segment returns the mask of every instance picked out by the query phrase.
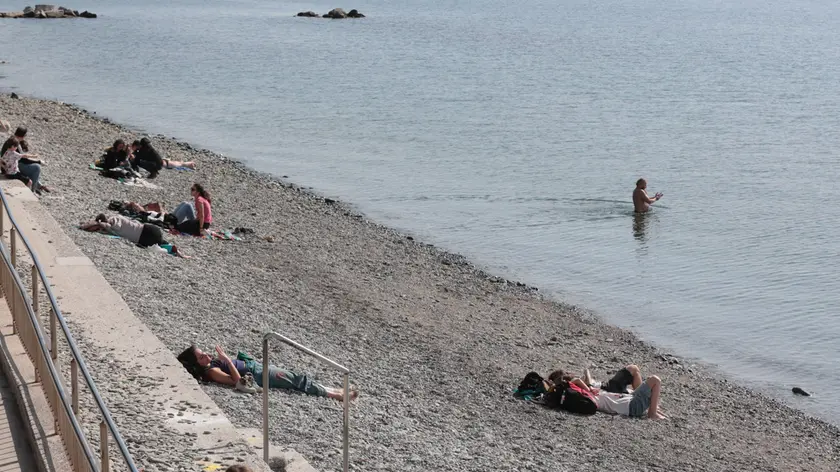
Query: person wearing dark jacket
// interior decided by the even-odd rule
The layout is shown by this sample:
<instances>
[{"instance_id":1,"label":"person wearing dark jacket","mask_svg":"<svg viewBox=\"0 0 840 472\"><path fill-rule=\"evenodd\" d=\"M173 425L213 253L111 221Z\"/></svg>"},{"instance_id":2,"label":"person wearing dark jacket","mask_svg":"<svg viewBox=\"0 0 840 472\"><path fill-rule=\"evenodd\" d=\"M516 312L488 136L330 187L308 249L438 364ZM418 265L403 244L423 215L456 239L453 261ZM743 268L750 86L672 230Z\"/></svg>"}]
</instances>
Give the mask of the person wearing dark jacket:
<instances>
[{"instance_id":1,"label":"person wearing dark jacket","mask_svg":"<svg viewBox=\"0 0 840 472\"><path fill-rule=\"evenodd\" d=\"M150 139L145 137L140 140L132 142L133 154L131 161L132 168L136 171L141 167L149 172L149 179L156 178L163 166L162 156L152 147Z\"/></svg>"},{"instance_id":2,"label":"person wearing dark jacket","mask_svg":"<svg viewBox=\"0 0 840 472\"><path fill-rule=\"evenodd\" d=\"M125 142L121 139L117 139L112 146L113 147L108 148L102 160L101 167L107 170L125 166L128 159L128 151Z\"/></svg>"}]
</instances>

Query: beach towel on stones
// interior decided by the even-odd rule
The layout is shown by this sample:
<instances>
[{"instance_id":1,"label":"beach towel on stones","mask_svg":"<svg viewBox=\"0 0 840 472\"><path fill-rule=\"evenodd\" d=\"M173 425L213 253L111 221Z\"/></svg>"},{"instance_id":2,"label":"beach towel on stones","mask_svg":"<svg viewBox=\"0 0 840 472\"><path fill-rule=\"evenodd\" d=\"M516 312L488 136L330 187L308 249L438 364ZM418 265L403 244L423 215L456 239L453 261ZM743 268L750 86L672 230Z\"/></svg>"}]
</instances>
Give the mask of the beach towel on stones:
<instances>
[{"instance_id":1,"label":"beach towel on stones","mask_svg":"<svg viewBox=\"0 0 840 472\"><path fill-rule=\"evenodd\" d=\"M554 409L558 409L573 413L584 415L594 415L597 411L597 405L593 394L574 384L561 383L552 391L545 394L544 399L545 405Z\"/></svg>"}]
</instances>

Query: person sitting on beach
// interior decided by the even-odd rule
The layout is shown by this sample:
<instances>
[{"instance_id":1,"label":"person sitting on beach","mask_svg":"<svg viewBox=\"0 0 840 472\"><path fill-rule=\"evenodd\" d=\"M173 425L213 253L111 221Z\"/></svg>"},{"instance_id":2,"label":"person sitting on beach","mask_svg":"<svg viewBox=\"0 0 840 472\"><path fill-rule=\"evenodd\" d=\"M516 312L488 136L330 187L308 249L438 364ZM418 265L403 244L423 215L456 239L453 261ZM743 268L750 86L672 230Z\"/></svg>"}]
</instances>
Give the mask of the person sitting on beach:
<instances>
[{"instance_id":1,"label":"person sitting on beach","mask_svg":"<svg viewBox=\"0 0 840 472\"><path fill-rule=\"evenodd\" d=\"M159 153L153 147L149 138L145 137L134 141L131 146L131 152L132 156L130 160L132 168L138 173L140 166L149 172L148 179L152 179L156 178L163 167L162 159Z\"/></svg>"},{"instance_id":2,"label":"person sitting on beach","mask_svg":"<svg viewBox=\"0 0 840 472\"><path fill-rule=\"evenodd\" d=\"M40 184L41 166L44 162L35 154L29 152L29 147L25 140L27 129L23 127L18 127L13 135L5 141L0 151L2 154L2 163L3 173L9 177L20 180L27 184L33 192L40 195L42 191L50 192L50 189L44 185Z\"/></svg>"},{"instance_id":3,"label":"person sitting on beach","mask_svg":"<svg viewBox=\"0 0 840 472\"><path fill-rule=\"evenodd\" d=\"M194 169L197 167L193 161L179 161L166 159L162 159L163 167L167 169L174 169L183 168Z\"/></svg>"},{"instance_id":4,"label":"person sitting on beach","mask_svg":"<svg viewBox=\"0 0 840 472\"><path fill-rule=\"evenodd\" d=\"M204 236L212 222L212 214L210 194L199 183L194 183L190 190L194 200L195 217L178 223L176 227L180 232L197 236Z\"/></svg>"},{"instance_id":5,"label":"person sitting on beach","mask_svg":"<svg viewBox=\"0 0 840 472\"><path fill-rule=\"evenodd\" d=\"M129 156L125 141L122 139L117 139L110 148L107 148L105 154L102 159L100 165L101 169L110 170L122 167L126 168L129 166L128 157Z\"/></svg>"},{"instance_id":6,"label":"person sitting on beach","mask_svg":"<svg viewBox=\"0 0 840 472\"><path fill-rule=\"evenodd\" d=\"M136 221L121 215L107 216L104 214L98 214L94 221L85 222L80 224L80 228L87 231L97 231L106 232L123 238L142 247L149 247L155 245L168 247L170 253L181 257L185 257L176 246L170 245L163 237L163 233L160 227L155 225Z\"/></svg>"},{"instance_id":7,"label":"person sitting on beach","mask_svg":"<svg viewBox=\"0 0 840 472\"><path fill-rule=\"evenodd\" d=\"M643 382L638 367L631 365L618 372L603 388L591 387L592 380L587 373L588 379L572 378L560 369L549 374L549 379L561 379L561 382L572 383L581 388L594 394L597 410L605 413L633 417L643 417L647 411L647 418L658 420L667 418L659 410L661 383L660 377L650 376ZM633 389L633 393L617 393L604 389L609 388L618 390L622 389L626 390L625 382L629 375L632 379L631 385Z\"/></svg>"},{"instance_id":8,"label":"person sitting on beach","mask_svg":"<svg viewBox=\"0 0 840 472\"><path fill-rule=\"evenodd\" d=\"M636 188L633 193L633 197L634 211L637 213L644 213L650 210L649 204L650 205L662 198L663 193L658 193L652 198L649 197L646 191L647 182L644 178L640 178L636 184Z\"/></svg>"},{"instance_id":9,"label":"person sitting on beach","mask_svg":"<svg viewBox=\"0 0 840 472\"><path fill-rule=\"evenodd\" d=\"M22 157L37 157L30 154L20 154L18 147L9 147L0 157L0 166L4 175L9 179L14 179L19 180L31 189L31 179L23 174L19 170L19 162Z\"/></svg>"},{"instance_id":10,"label":"person sitting on beach","mask_svg":"<svg viewBox=\"0 0 840 472\"><path fill-rule=\"evenodd\" d=\"M240 379L250 373L258 387L263 387L263 369L262 364L246 355L241 355L235 360L230 359L221 347L217 345L215 349L217 355L215 359L194 345L191 345L176 357L190 374L199 381L213 382L225 385L234 386L241 384ZM309 395L326 397L342 401L345 393L343 389L326 387L314 382L307 376L269 365L269 387L274 388L298 391ZM351 399L355 399L358 395L358 391L351 388L350 395Z\"/></svg>"}]
</instances>

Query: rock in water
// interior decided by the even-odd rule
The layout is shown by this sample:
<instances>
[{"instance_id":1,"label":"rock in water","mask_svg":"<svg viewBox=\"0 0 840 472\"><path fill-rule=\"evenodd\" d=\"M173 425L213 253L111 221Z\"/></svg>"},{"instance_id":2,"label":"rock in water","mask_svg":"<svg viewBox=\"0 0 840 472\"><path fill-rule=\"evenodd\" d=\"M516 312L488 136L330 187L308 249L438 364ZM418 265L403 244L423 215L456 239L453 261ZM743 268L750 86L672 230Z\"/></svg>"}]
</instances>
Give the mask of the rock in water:
<instances>
[{"instance_id":1,"label":"rock in water","mask_svg":"<svg viewBox=\"0 0 840 472\"><path fill-rule=\"evenodd\" d=\"M332 10L323 16L325 18L338 19L347 18L347 14L344 10L340 8L337 8Z\"/></svg>"},{"instance_id":2,"label":"rock in water","mask_svg":"<svg viewBox=\"0 0 840 472\"><path fill-rule=\"evenodd\" d=\"M355 9L353 9L346 15L350 18L365 18L365 15L359 12Z\"/></svg>"},{"instance_id":3,"label":"rock in water","mask_svg":"<svg viewBox=\"0 0 840 472\"><path fill-rule=\"evenodd\" d=\"M321 16L312 11L307 11L305 12L300 12L295 16L302 17L319 17Z\"/></svg>"},{"instance_id":4,"label":"rock in water","mask_svg":"<svg viewBox=\"0 0 840 472\"><path fill-rule=\"evenodd\" d=\"M10 98L13 99L19 99L19 97L16 93L12 92L14 93L11 93Z\"/></svg>"},{"instance_id":5,"label":"rock in water","mask_svg":"<svg viewBox=\"0 0 840 472\"><path fill-rule=\"evenodd\" d=\"M792 387L792 392L795 394L803 396L812 396L808 392L798 387L794 387L793 389Z\"/></svg>"}]
</instances>

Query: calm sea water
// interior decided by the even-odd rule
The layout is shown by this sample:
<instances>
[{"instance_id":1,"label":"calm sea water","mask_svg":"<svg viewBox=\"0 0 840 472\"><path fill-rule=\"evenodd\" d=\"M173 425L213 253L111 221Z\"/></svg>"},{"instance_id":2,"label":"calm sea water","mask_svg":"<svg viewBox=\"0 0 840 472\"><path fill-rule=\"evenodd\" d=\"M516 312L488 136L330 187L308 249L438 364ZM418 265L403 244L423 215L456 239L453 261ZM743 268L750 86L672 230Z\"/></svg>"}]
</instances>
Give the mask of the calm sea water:
<instances>
[{"instance_id":1,"label":"calm sea water","mask_svg":"<svg viewBox=\"0 0 840 472\"><path fill-rule=\"evenodd\" d=\"M3 47L0 86L79 104L123 123L189 140L356 204L376 220L419 234L426 240L464 254L502 274L530 282L573 303L581 304L667 348L717 364L739 380L831 421L839 422L840 284L836 269L840 255L840 186L836 185L840 139L840 3L829 1L603 0L534 1L525 6L499 0L361 0L343 7L357 8L370 17L360 21L332 21L292 18L298 10L328 11L339 3L248 0L80 1L67 6L100 12L98 21L1 21L0 32ZM635 219L629 199L636 179L642 175L666 198L644 219ZM797 384L816 393L811 399L792 398L789 388ZM18 1L1 0L2 9L22 9Z\"/></svg>"}]
</instances>

